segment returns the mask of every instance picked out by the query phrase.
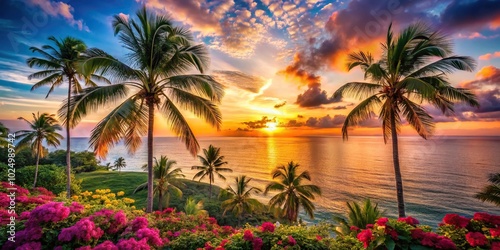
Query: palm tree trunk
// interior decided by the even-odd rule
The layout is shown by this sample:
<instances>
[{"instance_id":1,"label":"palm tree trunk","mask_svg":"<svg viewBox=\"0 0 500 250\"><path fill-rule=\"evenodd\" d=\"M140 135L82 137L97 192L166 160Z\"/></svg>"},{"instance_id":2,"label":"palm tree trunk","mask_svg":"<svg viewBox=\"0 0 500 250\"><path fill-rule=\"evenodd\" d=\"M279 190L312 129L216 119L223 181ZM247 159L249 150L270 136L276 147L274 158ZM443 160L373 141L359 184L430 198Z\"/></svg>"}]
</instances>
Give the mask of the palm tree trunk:
<instances>
[{"instance_id":1,"label":"palm tree trunk","mask_svg":"<svg viewBox=\"0 0 500 250\"><path fill-rule=\"evenodd\" d=\"M71 147L70 138L70 101L71 95L72 81L72 77L67 78L69 82L68 91L68 99L66 123L66 140L67 144L66 155L66 172L67 176L66 191L67 192L66 197L69 199L71 196L71 166L70 145Z\"/></svg>"},{"instance_id":2,"label":"palm tree trunk","mask_svg":"<svg viewBox=\"0 0 500 250\"><path fill-rule=\"evenodd\" d=\"M163 194L161 190L159 190L158 195L158 209L159 211L163 211Z\"/></svg>"},{"instance_id":3,"label":"palm tree trunk","mask_svg":"<svg viewBox=\"0 0 500 250\"><path fill-rule=\"evenodd\" d=\"M147 203L146 212L150 214L153 210L153 138L154 116L154 104L151 100L148 103L149 114L148 125L148 140L147 144L148 150L147 156L148 174L148 184Z\"/></svg>"},{"instance_id":4,"label":"palm tree trunk","mask_svg":"<svg viewBox=\"0 0 500 250\"><path fill-rule=\"evenodd\" d=\"M39 167L40 151L41 145L40 140L37 144L37 151L36 164L34 180L33 187L34 188L36 187L38 171Z\"/></svg>"},{"instance_id":5,"label":"palm tree trunk","mask_svg":"<svg viewBox=\"0 0 500 250\"><path fill-rule=\"evenodd\" d=\"M212 197L212 182L210 179L209 188L209 199L213 198Z\"/></svg>"},{"instance_id":6,"label":"palm tree trunk","mask_svg":"<svg viewBox=\"0 0 500 250\"><path fill-rule=\"evenodd\" d=\"M395 117L396 114L392 110L391 117L391 132L393 151L393 161L395 174L397 194L398 210L398 214L400 218L402 217L406 217L405 214L405 208L403 192L403 186L400 168L399 161L398 141L397 136L397 131Z\"/></svg>"},{"instance_id":7,"label":"palm tree trunk","mask_svg":"<svg viewBox=\"0 0 500 250\"><path fill-rule=\"evenodd\" d=\"M165 207L168 208L169 207L170 199L170 194L171 193L167 192L166 197Z\"/></svg>"}]
</instances>

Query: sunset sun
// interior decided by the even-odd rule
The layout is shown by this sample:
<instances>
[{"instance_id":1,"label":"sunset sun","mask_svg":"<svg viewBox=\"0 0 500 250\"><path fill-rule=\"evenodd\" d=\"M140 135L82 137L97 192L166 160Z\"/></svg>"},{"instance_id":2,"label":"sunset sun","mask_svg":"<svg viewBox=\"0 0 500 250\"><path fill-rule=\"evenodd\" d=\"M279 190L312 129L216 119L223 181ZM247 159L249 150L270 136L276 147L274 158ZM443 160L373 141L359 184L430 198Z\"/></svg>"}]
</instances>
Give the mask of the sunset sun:
<instances>
[{"instance_id":1,"label":"sunset sun","mask_svg":"<svg viewBox=\"0 0 500 250\"><path fill-rule=\"evenodd\" d=\"M266 130L271 131L276 131L277 127L277 123L275 122L267 122L266 125Z\"/></svg>"}]
</instances>

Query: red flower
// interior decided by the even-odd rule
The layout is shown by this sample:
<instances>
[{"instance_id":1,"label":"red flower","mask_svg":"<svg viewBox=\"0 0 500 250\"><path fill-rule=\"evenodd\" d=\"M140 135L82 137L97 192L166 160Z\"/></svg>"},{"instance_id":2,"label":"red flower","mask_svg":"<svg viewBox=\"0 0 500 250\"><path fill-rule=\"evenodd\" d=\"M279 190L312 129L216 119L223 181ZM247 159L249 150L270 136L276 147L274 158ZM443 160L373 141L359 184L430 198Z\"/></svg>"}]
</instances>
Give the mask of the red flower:
<instances>
[{"instance_id":1,"label":"red flower","mask_svg":"<svg viewBox=\"0 0 500 250\"><path fill-rule=\"evenodd\" d=\"M362 243L363 241L364 248L367 248L369 244L373 239L374 238L371 230L369 229L364 229L366 230L362 230L359 234L358 232L357 239L360 240Z\"/></svg>"},{"instance_id":2,"label":"red flower","mask_svg":"<svg viewBox=\"0 0 500 250\"><path fill-rule=\"evenodd\" d=\"M296 240L290 235L288 237L288 241L289 245L293 246L297 244Z\"/></svg>"},{"instance_id":3,"label":"red flower","mask_svg":"<svg viewBox=\"0 0 500 250\"><path fill-rule=\"evenodd\" d=\"M490 223L492 218L492 216L490 214L481 212L478 212L474 214L473 219L479 221L485 222L486 223Z\"/></svg>"},{"instance_id":4,"label":"red flower","mask_svg":"<svg viewBox=\"0 0 500 250\"><path fill-rule=\"evenodd\" d=\"M398 239L398 235L396 230L390 230L385 232L392 237L392 239L396 240Z\"/></svg>"},{"instance_id":5,"label":"red flower","mask_svg":"<svg viewBox=\"0 0 500 250\"><path fill-rule=\"evenodd\" d=\"M366 229L373 229L373 226L375 225L371 224L367 224L366 227Z\"/></svg>"},{"instance_id":6,"label":"red flower","mask_svg":"<svg viewBox=\"0 0 500 250\"><path fill-rule=\"evenodd\" d=\"M263 245L263 240L261 238L257 237L252 241L253 245L253 250L261 250Z\"/></svg>"},{"instance_id":7,"label":"red flower","mask_svg":"<svg viewBox=\"0 0 500 250\"><path fill-rule=\"evenodd\" d=\"M278 245L282 245L282 241L280 239L277 243Z\"/></svg>"},{"instance_id":8,"label":"red flower","mask_svg":"<svg viewBox=\"0 0 500 250\"><path fill-rule=\"evenodd\" d=\"M491 245L491 250L500 250L500 242L493 242Z\"/></svg>"},{"instance_id":9,"label":"red flower","mask_svg":"<svg viewBox=\"0 0 500 250\"><path fill-rule=\"evenodd\" d=\"M448 238L440 236L439 238L439 242L435 244L436 249L440 249L455 250L456 248L456 246L453 241Z\"/></svg>"},{"instance_id":10,"label":"red flower","mask_svg":"<svg viewBox=\"0 0 500 250\"><path fill-rule=\"evenodd\" d=\"M380 226L385 226L387 224L388 220L388 218L382 217L378 219L376 223L377 224Z\"/></svg>"},{"instance_id":11,"label":"red flower","mask_svg":"<svg viewBox=\"0 0 500 250\"><path fill-rule=\"evenodd\" d=\"M351 226L350 229L352 231L356 231L361 230L356 226Z\"/></svg>"},{"instance_id":12,"label":"red flower","mask_svg":"<svg viewBox=\"0 0 500 250\"><path fill-rule=\"evenodd\" d=\"M412 239L416 239L420 240L421 239L425 236L425 232L421 229L419 228L415 228L417 229L413 229L409 232L411 232L411 235Z\"/></svg>"},{"instance_id":13,"label":"red flower","mask_svg":"<svg viewBox=\"0 0 500 250\"><path fill-rule=\"evenodd\" d=\"M319 235L317 235L316 238L319 242L320 241L322 240L322 237Z\"/></svg>"},{"instance_id":14,"label":"red flower","mask_svg":"<svg viewBox=\"0 0 500 250\"><path fill-rule=\"evenodd\" d=\"M416 219L410 216L409 216L405 218L399 218L398 221L407 223L408 224L414 226L420 223L419 222L417 219Z\"/></svg>"},{"instance_id":15,"label":"red flower","mask_svg":"<svg viewBox=\"0 0 500 250\"><path fill-rule=\"evenodd\" d=\"M245 230L244 233L243 239L247 241L252 241L254 237L252 231L248 230Z\"/></svg>"},{"instance_id":16,"label":"red flower","mask_svg":"<svg viewBox=\"0 0 500 250\"><path fill-rule=\"evenodd\" d=\"M467 226L469 222L469 219L466 218L457 214L448 214L443 218L443 222L444 224L453 225L458 228L463 228Z\"/></svg>"},{"instance_id":17,"label":"red flower","mask_svg":"<svg viewBox=\"0 0 500 250\"><path fill-rule=\"evenodd\" d=\"M500 237L500 228L491 228L490 231L491 236L494 237Z\"/></svg>"},{"instance_id":18,"label":"red flower","mask_svg":"<svg viewBox=\"0 0 500 250\"><path fill-rule=\"evenodd\" d=\"M261 226L261 231L264 232L272 232L270 233L274 232L275 228L275 225L273 223L269 222L264 222Z\"/></svg>"},{"instance_id":19,"label":"red flower","mask_svg":"<svg viewBox=\"0 0 500 250\"><path fill-rule=\"evenodd\" d=\"M487 244L488 242L487 238L481 233L479 232L470 232L466 234L466 239L469 244L473 247L478 246L483 246Z\"/></svg>"}]
</instances>

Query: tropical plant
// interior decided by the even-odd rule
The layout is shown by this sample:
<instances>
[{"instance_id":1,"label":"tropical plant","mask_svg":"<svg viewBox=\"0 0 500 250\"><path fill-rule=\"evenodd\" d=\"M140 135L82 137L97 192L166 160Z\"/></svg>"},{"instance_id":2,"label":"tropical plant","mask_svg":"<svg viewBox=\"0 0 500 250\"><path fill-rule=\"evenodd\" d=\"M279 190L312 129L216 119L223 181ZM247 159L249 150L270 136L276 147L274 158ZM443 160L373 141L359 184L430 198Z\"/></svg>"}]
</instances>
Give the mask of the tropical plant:
<instances>
[{"instance_id":1,"label":"tropical plant","mask_svg":"<svg viewBox=\"0 0 500 250\"><path fill-rule=\"evenodd\" d=\"M164 203L167 208L169 206L171 194L178 197L182 197L182 192L181 187L184 187L183 178L185 177L182 173L181 168L174 168L174 166L177 162L173 160L169 160L166 156L161 156L160 159L154 158L155 163L153 168L154 182L154 194L158 194L158 209L162 212ZM141 190L147 189L148 184L147 182L138 186L134 191L135 193ZM144 165L142 169L147 170L147 165ZM166 195L166 198L164 202L164 195Z\"/></svg>"},{"instance_id":2,"label":"tropical plant","mask_svg":"<svg viewBox=\"0 0 500 250\"><path fill-rule=\"evenodd\" d=\"M232 172L233 169L221 167L228 163L224 161L224 156L220 155L220 148L214 147L213 145L209 145L208 149L203 149L204 156L198 155L198 158L202 164L201 166L193 166L192 169L195 170L201 170L193 176L193 180L199 178L199 182L206 177L210 178L209 179L209 197L212 198L212 184L214 181L215 174L222 180L226 180L225 176L220 173L225 172Z\"/></svg>"},{"instance_id":3,"label":"tropical plant","mask_svg":"<svg viewBox=\"0 0 500 250\"><path fill-rule=\"evenodd\" d=\"M4 124L0 122L0 148L2 148L7 147L9 143L7 139L8 139L9 130L8 128L4 126Z\"/></svg>"},{"instance_id":4,"label":"tropical plant","mask_svg":"<svg viewBox=\"0 0 500 250\"><path fill-rule=\"evenodd\" d=\"M279 193L272 197L269 202L269 205L273 207L278 207L282 208L282 214L281 216L287 219L291 222L296 222L297 220L300 207L302 206L306 214L310 216L310 218L314 218L314 213L315 207L311 200L315 199L315 195L321 195L321 190L318 186L310 184L305 185L301 183L305 180L311 181L311 177L308 171L298 172L298 168L300 165L292 161L285 165L279 165L272 173L272 180L277 179L277 181L273 181L267 185L264 194L266 194L270 191L278 191Z\"/></svg>"},{"instance_id":5,"label":"tropical plant","mask_svg":"<svg viewBox=\"0 0 500 250\"><path fill-rule=\"evenodd\" d=\"M201 200L197 202L193 197L188 197L186 200L186 202L184 208L185 214L190 215L208 214L207 213L207 212L208 211L204 210L203 201Z\"/></svg>"},{"instance_id":6,"label":"tropical plant","mask_svg":"<svg viewBox=\"0 0 500 250\"><path fill-rule=\"evenodd\" d=\"M334 216L334 220L339 223L339 227L337 227L336 232L342 235L348 235L351 231L351 225L361 229L365 229L368 224L373 224L379 218L383 216L384 212L379 209L377 203L373 204L370 199L366 199L361 207L360 203L354 202L346 202L347 210L347 221L345 218L338 216Z\"/></svg>"},{"instance_id":7,"label":"tropical plant","mask_svg":"<svg viewBox=\"0 0 500 250\"><path fill-rule=\"evenodd\" d=\"M21 130L16 132L16 137L20 139L19 143L17 145L17 150L27 147L31 147L32 153L36 158L36 167L33 185L35 189L37 181L39 162L41 157L45 157L46 153L43 146L44 141L48 146L56 147L60 145L59 139L61 139L64 137L57 132L58 131L62 130L61 126L59 125L57 120L54 118L55 114L51 114L45 113L41 114L41 116L39 112L37 114L33 113L33 120L29 121L22 117L17 118L25 121L30 125L30 129L26 130Z\"/></svg>"},{"instance_id":8,"label":"tropical plant","mask_svg":"<svg viewBox=\"0 0 500 250\"><path fill-rule=\"evenodd\" d=\"M246 213L251 213L260 208L262 204L257 200L251 197L252 193L257 194L263 191L258 188L254 187L250 187L248 184L253 178L248 178L244 175L235 178L236 190L229 186L225 189L226 194L221 194L221 196L225 196L228 198L223 201L221 205L224 210L223 215L225 215L227 211L232 211L238 218L238 224L239 226L242 216Z\"/></svg>"},{"instance_id":9,"label":"tropical plant","mask_svg":"<svg viewBox=\"0 0 500 250\"><path fill-rule=\"evenodd\" d=\"M433 31L425 24L417 23L409 26L401 32L397 38L393 38L392 23L388 29L386 41L382 46L383 52L381 60L375 61L370 53L360 52L349 54L348 71L359 66L364 72L364 78L372 82L349 82L342 86L334 93L334 97L352 97L362 100L347 116L342 128L343 139L347 140L349 127L356 126L359 122L373 117L375 109L380 108L378 116L381 121L385 143L392 137L393 162L395 174L399 217L405 217L403 186L399 161L398 141L397 136L403 123L403 119L411 125L422 138L426 139L433 134L434 120L422 105L425 102L429 103L445 114L450 114L454 112L453 106L455 102L464 102L471 106L478 107L479 105L473 93L466 89L453 87L446 77L448 73L458 70L473 71L476 62L470 57L452 55L452 42L448 35Z\"/></svg>"},{"instance_id":10,"label":"tropical plant","mask_svg":"<svg viewBox=\"0 0 500 250\"><path fill-rule=\"evenodd\" d=\"M88 74L88 77L84 77L78 69L77 64L82 57L82 53L87 49L85 43L78 39L71 37L67 37L63 39L59 40L52 36L47 39L55 44L55 47L51 45L44 45L40 48L34 47L30 47L30 51L39 53L42 57L40 58L34 57L27 59L27 63L30 68L35 67L43 68L44 70L39 71L28 76L28 79L43 78L32 86L31 91L43 86L50 86L46 99L52 93L55 88L61 86L66 80L68 83L67 102L65 106L69 109L69 103L71 95L81 93L83 90L80 80L84 78L85 86L96 86L95 80L107 82L105 78L92 74ZM71 149L70 138L70 129L76 126L77 122L71 123L65 122L72 120L69 116L71 112L65 112L64 116L62 116L63 122L66 126L66 151L67 199L72 195L70 194L71 182L70 176L71 170L71 161L70 155Z\"/></svg>"},{"instance_id":11,"label":"tropical plant","mask_svg":"<svg viewBox=\"0 0 500 250\"><path fill-rule=\"evenodd\" d=\"M122 157L120 157L116 159L114 163L113 167L121 172L121 169L126 167L126 162L124 158Z\"/></svg>"},{"instance_id":12,"label":"tropical plant","mask_svg":"<svg viewBox=\"0 0 500 250\"><path fill-rule=\"evenodd\" d=\"M121 42L129 52L126 57L128 65L98 49L91 49L86 52L87 59L81 64L84 73L96 72L107 76L118 84L89 88L79 95L72 97L69 105L65 105L60 111L64 114L69 112L73 124L81 120L84 116L100 107L105 106L124 98L126 99L101 120L91 133L90 144L98 156L105 156L109 148L122 140L130 153L134 153L142 142L142 136L147 135L148 194L146 211L151 213L153 206L153 131L156 108L166 117L172 131L183 141L191 154L196 155L199 149L199 145L181 109L190 111L219 130L222 122L221 113L215 104L220 102L224 92L222 85L209 76L202 73L207 69L209 61L207 50L203 44L194 44L194 38L189 30L173 26L170 17L149 13L144 6L136 14L138 20L129 19L116 14L112 25ZM183 74L189 71L198 71L202 74ZM129 95L129 86L137 91Z\"/></svg>"},{"instance_id":13,"label":"tropical plant","mask_svg":"<svg viewBox=\"0 0 500 250\"><path fill-rule=\"evenodd\" d=\"M492 174L490 175L488 180L490 183L490 185L485 186L482 191L474 196L484 202L485 201L487 201L493 203L498 206L500 206L500 173L495 173L497 174Z\"/></svg>"}]
</instances>

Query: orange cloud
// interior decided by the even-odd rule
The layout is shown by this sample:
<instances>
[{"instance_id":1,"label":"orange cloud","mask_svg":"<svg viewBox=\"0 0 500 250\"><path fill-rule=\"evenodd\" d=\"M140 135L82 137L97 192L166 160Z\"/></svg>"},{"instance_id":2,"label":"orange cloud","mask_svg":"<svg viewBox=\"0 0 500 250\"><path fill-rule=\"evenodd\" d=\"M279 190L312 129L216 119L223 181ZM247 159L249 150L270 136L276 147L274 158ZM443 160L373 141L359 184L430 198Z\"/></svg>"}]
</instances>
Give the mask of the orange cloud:
<instances>
[{"instance_id":1,"label":"orange cloud","mask_svg":"<svg viewBox=\"0 0 500 250\"><path fill-rule=\"evenodd\" d=\"M497 58L500 57L500 51L496 51L498 52L484 54L484 55L479 56L479 60L489 60L493 58Z\"/></svg>"},{"instance_id":2,"label":"orange cloud","mask_svg":"<svg viewBox=\"0 0 500 250\"><path fill-rule=\"evenodd\" d=\"M491 65L487 66L486 66L480 69L476 75L477 78L482 80L492 78L493 76L500 75L500 69L495 67Z\"/></svg>"}]
</instances>

